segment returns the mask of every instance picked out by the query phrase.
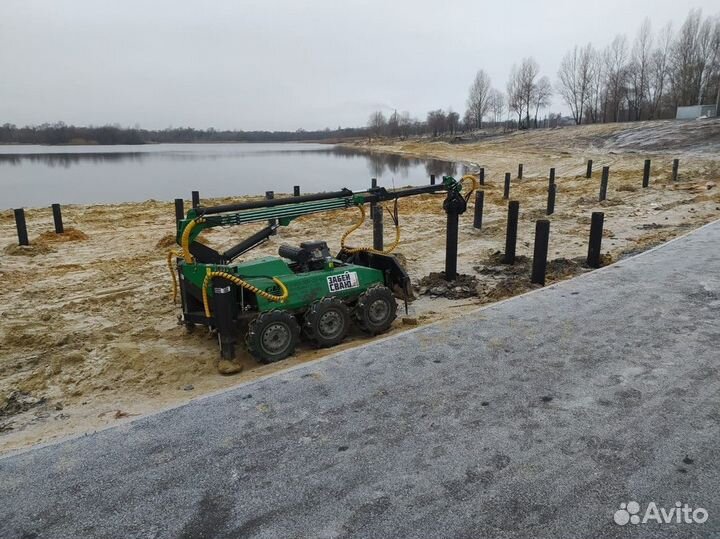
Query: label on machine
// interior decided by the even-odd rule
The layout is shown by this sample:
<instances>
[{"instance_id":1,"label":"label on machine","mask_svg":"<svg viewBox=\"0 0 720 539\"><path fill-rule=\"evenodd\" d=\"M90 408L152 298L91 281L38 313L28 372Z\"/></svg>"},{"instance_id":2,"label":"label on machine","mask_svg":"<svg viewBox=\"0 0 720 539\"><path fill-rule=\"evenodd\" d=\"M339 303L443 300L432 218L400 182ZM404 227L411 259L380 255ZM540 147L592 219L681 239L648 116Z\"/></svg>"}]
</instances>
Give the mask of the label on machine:
<instances>
[{"instance_id":1,"label":"label on machine","mask_svg":"<svg viewBox=\"0 0 720 539\"><path fill-rule=\"evenodd\" d=\"M329 276L327 277L328 287L330 292L336 292L356 288L359 286L359 280L357 272L346 272L342 274Z\"/></svg>"}]
</instances>

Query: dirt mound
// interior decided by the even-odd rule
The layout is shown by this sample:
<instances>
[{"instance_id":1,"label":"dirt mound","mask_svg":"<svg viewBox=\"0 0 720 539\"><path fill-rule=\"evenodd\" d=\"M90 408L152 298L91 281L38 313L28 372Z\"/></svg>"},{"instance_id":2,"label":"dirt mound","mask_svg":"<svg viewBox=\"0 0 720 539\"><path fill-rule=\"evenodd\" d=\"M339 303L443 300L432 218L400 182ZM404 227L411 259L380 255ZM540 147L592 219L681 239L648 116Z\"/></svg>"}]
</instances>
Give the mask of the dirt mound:
<instances>
[{"instance_id":1,"label":"dirt mound","mask_svg":"<svg viewBox=\"0 0 720 539\"><path fill-rule=\"evenodd\" d=\"M483 263L484 265L495 266L502 264L504 264L504 251L489 249L486 258ZM527 264L530 260L527 256L517 255L515 258L515 262L514 266L523 265Z\"/></svg>"},{"instance_id":2,"label":"dirt mound","mask_svg":"<svg viewBox=\"0 0 720 539\"><path fill-rule=\"evenodd\" d=\"M511 277L518 278L529 274L531 264L531 260L528 256L516 255L514 264L508 264L504 263L504 253L500 250L488 250L487 255L480 264L473 267L474 271L481 275L494 278L500 278Z\"/></svg>"},{"instance_id":3,"label":"dirt mound","mask_svg":"<svg viewBox=\"0 0 720 539\"><path fill-rule=\"evenodd\" d=\"M583 258L572 259L564 258L557 258L547 262L546 277L549 280L557 280L569 277L583 272L587 266Z\"/></svg>"},{"instance_id":4,"label":"dirt mound","mask_svg":"<svg viewBox=\"0 0 720 539\"><path fill-rule=\"evenodd\" d=\"M520 279L512 277L512 278L502 279L483 293L481 297L484 303L497 301L521 294L539 286L531 284L528 279Z\"/></svg>"},{"instance_id":5,"label":"dirt mound","mask_svg":"<svg viewBox=\"0 0 720 539\"><path fill-rule=\"evenodd\" d=\"M170 234L170 233L161 237L156 244L156 248L160 249L164 249L172 247L176 245L176 238L175 234Z\"/></svg>"},{"instance_id":6,"label":"dirt mound","mask_svg":"<svg viewBox=\"0 0 720 539\"><path fill-rule=\"evenodd\" d=\"M582 196L577 199L576 198L575 204L580 206L585 205L590 205L595 204L598 202L597 198L592 198L584 196Z\"/></svg>"},{"instance_id":7,"label":"dirt mound","mask_svg":"<svg viewBox=\"0 0 720 539\"><path fill-rule=\"evenodd\" d=\"M451 299L461 299L478 296L478 280L475 276L460 274L454 281L446 281L444 272L433 272L421 279L417 288L416 288L418 295L442 296Z\"/></svg>"},{"instance_id":8,"label":"dirt mound","mask_svg":"<svg viewBox=\"0 0 720 539\"><path fill-rule=\"evenodd\" d=\"M46 244L63 242L82 241L88 240L89 236L80 230L75 228L70 227L65 229L63 233L59 234L52 231L44 232L37 237L34 243L41 244Z\"/></svg>"},{"instance_id":9,"label":"dirt mound","mask_svg":"<svg viewBox=\"0 0 720 539\"><path fill-rule=\"evenodd\" d=\"M56 251L53 247L43 244L35 244L28 246L21 246L14 244L9 244L3 250L3 254L14 256L25 256L32 257L50 253Z\"/></svg>"}]
</instances>

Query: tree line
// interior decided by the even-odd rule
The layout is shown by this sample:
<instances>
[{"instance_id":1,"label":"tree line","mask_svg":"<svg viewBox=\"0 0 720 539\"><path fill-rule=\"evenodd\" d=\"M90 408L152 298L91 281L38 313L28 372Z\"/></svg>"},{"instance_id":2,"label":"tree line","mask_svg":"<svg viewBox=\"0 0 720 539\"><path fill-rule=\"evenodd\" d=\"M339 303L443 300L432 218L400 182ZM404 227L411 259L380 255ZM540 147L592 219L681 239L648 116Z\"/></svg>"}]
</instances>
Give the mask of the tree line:
<instances>
[{"instance_id":1,"label":"tree line","mask_svg":"<svg viewBox=\"0 0 720 539\"><path fill-rule=\"evenodd\" d=\"M69 144L98 144L102 145L162 143L265 142L308 141L366 136L368 130L364 128L343 128L308 131L301 129L294 131L255 131L203 129L196 129L188 127L153 130L137 128L124 128L118 125L93 127L66 125L64 122L21 127L8 123L0 125L0 144L16 143L25 144L46 144L50 145Z\"/></svg>"},{"instance_id":2,"label":"tree line","mask_svg":"<svg viewBox=\"0 0 720 539\"><path fill-rule=\"evenodd\" d=\"M703 18L701 10L691 10L676 34L670 22L654 34L649 18L643 21L631 45L625 35L617 35L607 47L598 50L590 42L584 46L576 46L563 57L558 76L558 91L570 110L575 123L631 121L673 117L678 106L705 104L720 105L720 16Z\"/></svg>"},{"instance_id":3,"label":"tree line","mask_svg":"<svg viewBox=\"0 0 720 539\"><path fill-rule=\"evenodd\" d=\"M463 118L451 110L446 112L440 109L428 112L424 121L411 118L408 112L392 114L387 120L381 112L371 114L368 124L370 135L406 136L413 134L449 134L482 128L484 123L509 128L527 128L557 125L564 120L560 113L550 113L539 121L539 114L550 109L555 94L568 106L573 122L577 124L673 118L677 107L700 104L715 104L720 110L720 16L703 17L701 9L693 9L676 33L669 22L655 34L648 18L644 20L631 44L625 35L618 34L609 45L600 49L589 43L583 46L575 46L564 55L554 85L548 76L541 76L539 64L531 57L524 58L519 64L513 65L504 92L493 87L489 75L480 68L470 87Z\"/></svg>"}]
</instances>

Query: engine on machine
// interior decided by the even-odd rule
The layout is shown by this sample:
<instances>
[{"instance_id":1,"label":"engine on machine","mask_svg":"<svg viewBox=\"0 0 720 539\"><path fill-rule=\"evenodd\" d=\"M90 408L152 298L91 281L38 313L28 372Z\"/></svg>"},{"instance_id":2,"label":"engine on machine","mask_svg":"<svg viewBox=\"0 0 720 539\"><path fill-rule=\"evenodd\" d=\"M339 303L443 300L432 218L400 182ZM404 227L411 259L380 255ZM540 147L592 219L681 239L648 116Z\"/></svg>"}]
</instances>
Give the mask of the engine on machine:
<instances>
[{"instance_id":1,"label":"engine on machine","mask_svg":"<svg viewBox=\"0 0 720 539\"><path fill-rule=\"evenodd\" d=\"M310 271L325 269L326 266L332 259L327 243L324 241L311 241L301 243L299 247L283 244L279 247L278 254L282 257L292 261L290 268L296 273L304 273Z\"/></svg>"}]
</instances>

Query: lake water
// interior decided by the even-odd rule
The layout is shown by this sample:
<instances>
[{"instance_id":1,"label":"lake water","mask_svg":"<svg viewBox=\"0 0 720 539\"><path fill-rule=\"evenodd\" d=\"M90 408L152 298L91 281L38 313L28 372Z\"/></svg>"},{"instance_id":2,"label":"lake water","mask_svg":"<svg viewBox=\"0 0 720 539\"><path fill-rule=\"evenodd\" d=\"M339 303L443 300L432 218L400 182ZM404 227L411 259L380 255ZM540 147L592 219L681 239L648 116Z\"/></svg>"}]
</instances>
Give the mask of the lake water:
<instances>
[{"instance_id":1,"label":"lake water","mask_svg":"<svg viewBox=\"0 0 720 539\"><path fill-rule=\"evenodd\" d=\"M202 197L264 194L268 189L280 193L292 193L293 185L300 185L303 193L347 188L359 190L369 187L371 178L376 177L382 187L429 184L429 175L456 175L463 172L454 164L443 161L412 159L395 155L370 153L330 145L295 143L260 143L256 144L167 144L132 146L0 146L0 187L2 194L0 209L45 206L55 203L107 203L184 198L189 199L191 190L199 190Z\"/></svg>"}]
</instances>

